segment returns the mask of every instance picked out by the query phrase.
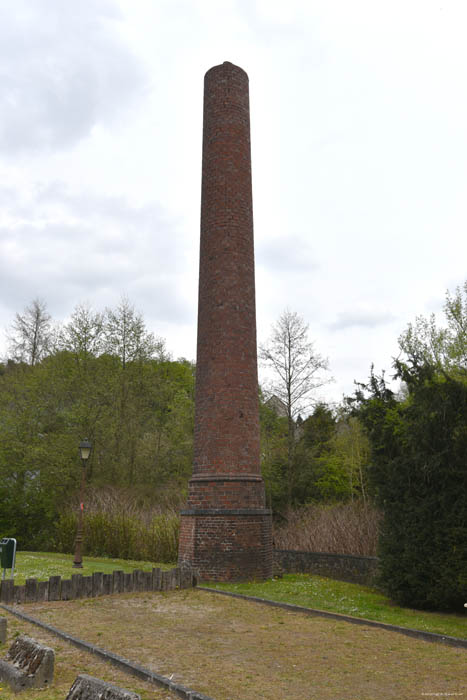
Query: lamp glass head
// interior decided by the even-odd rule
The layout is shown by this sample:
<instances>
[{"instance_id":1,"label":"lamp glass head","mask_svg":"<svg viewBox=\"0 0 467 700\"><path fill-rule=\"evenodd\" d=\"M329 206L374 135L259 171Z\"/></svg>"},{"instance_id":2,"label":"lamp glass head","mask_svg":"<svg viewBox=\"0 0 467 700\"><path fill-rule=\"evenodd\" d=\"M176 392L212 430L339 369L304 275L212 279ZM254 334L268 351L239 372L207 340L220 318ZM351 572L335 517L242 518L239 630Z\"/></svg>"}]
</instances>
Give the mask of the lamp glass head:
<instances>
[{"instance_id":1,"label":"lamp glass head","mask_svg":"<svg viewBox=\"0 0 467 700\"><path fill-rule=\"evenodd\" d=\"M90 442L89 442L87 438L84 439L84 440L80 442L79 447L80 455L82 460L86 461L89 458L92 446Z\"/></svg>"}]
</instances>

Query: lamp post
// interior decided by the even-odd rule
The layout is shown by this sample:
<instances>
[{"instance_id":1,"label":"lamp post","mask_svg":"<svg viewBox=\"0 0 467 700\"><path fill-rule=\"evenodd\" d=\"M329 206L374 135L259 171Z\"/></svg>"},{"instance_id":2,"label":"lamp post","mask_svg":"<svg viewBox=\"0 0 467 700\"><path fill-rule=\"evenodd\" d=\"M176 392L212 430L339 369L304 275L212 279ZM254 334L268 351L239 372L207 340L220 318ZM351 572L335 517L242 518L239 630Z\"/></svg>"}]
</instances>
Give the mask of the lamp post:
<instances>
[{"instance_id":1,"label":"lamp post","mask_svg":"<svg viewBox=\"0 0 467 700\"><path fill-rule=\"evenodd\" d=\"M79 512L77 533L75 543L75 551L73 564L73 568L82 568L82 558L81 547L83 539L83 517L84 505L83 500L85 484L85 477L87 460L89 458L92 446L86 437L84 440L80 442L79 447L80 455L82 463L82 472L80 492L80 507Z\"/></svg>"}]
</instances>

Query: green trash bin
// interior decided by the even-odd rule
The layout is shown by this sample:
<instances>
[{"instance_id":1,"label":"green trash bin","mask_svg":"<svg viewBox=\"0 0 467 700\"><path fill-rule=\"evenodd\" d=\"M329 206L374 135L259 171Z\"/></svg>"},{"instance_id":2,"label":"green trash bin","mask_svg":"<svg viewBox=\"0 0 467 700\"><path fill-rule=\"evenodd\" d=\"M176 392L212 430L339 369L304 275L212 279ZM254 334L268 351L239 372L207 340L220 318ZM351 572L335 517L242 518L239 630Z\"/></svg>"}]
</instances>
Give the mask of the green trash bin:
<instances>
[{"instance_id":1,"label":"green trash bin","mask_svg":"<svg viewBox=\"0 0 467 700\"><path fill-rule=\"evenodd\" d=\"M5 572L7 568L11 569L11 578L13 578L15 565L16 551L16 539L12 538L4 538L0 540L0 566L3 570L3 580L5 577Z\"/></svg>"}]
</instances>

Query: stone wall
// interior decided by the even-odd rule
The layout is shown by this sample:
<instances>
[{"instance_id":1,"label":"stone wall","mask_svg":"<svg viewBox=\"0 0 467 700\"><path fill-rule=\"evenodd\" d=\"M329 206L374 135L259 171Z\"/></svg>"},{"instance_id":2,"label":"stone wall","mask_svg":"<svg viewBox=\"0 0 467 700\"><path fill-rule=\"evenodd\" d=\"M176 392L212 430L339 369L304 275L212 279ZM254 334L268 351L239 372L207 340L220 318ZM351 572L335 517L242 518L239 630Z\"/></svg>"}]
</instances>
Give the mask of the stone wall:
<instances>
[{"instance_id":1,"label":"stone wall","mask_svg":"<svg viewBox=\"0 0 467 700\"><path fill-rule=\"evenodd\" d=\"M374 585L377 577L379 560L375 557L367 557L351 555L287 550L274 550L275 565L286 573L309 573L344 581L369 585Z\"/></svg>"},{"instance_id":2,"label":"stone wall","mask_svg":"<svg viewBox=\"0 0 467 700\"><path fill-rule=\"evenodd\" d=\"M119 570L109 574L97 572L88 577L81 574L73 574L70 579L63 579L59 576L51 576L48 581L39 581L35 578L27 579L25 585L15 585L13 580L2 580L0 588L0 602L6 604L66 600L95 597L108 594L151 591L166 591L178 588L189 588L196 585L196 576L192 569L185 567L178 567L164 572L159 568L154 568L150 571L135 570L129 574Z\"/></svg>"}]
</instances>

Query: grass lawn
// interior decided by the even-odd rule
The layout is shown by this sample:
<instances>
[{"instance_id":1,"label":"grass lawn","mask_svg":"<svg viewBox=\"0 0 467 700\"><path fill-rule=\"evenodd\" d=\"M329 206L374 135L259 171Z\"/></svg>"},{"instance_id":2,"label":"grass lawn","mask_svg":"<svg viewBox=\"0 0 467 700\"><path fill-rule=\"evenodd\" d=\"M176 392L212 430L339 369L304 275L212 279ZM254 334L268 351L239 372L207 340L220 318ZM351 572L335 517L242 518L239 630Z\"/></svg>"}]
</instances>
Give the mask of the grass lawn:
<instances>
[{"instance_id":1,"label":"grass lawn","mask_svg":"<svg viewBox=\"0 0 467 700\"><path fill-rule=\"evenodd\" d=\"M89 642L117 653L176 681L220 700L286 700L376 700L410 700L426 695L461 695L465 690L466 651L405 637L382 629L351 625L343 621L310 616L190 589L165 592L126 594L79 600L28 604L22 607L25 612ZM215 588L326 610L467 638L467 615L448 615L399 609L374 589L309 575L287 575L262 583L238 584L211 584ZM18 633L26 633L54 648L57 654L54 686L46 691L27 691L29 700L61 700L78 673L85 672L138 692L144 700L172 700L174 696L170 691L158 689L122 673L2 610L8 621L8 641L0 649L0 656ZM55 573L67 577L74 572L71 555L21 552L19 556L20 581L32 576L43 579ZM86 558L84 572L152 568L154 563L106 559ZM13 700L13 695L0 682L0 700Z\"/></svg>"},{"instance_id":2,"label":"grass lawn","mask_svg":"<svg viewBox=\"0 0 467 700\"><path fill-rule=\"evenodd\" d=\"M176 565L158 564L151 562L105 558L83 557L83 569L73 569L73 555L69 554L19 551L17 554L14 580L16 585L24 584L27 578L36 578L40 580L47 580L51 576L59 575L63 578L70 578L72 574L79 573L88 576L95 572L110 573L116 570L122 570L129 573L134 569L149 570L157 566L163 569L169 569ZM11 571L7 570L7 579Z\"/></svg>"},{"instance_id":3,"label":"grass lawn","mask_svg":"<svg viewBox=\"0 0 467 700\"><path fill-rule=\"evenodd\" d=\"M274 579L264 582L242 583L235 584L213 583L205 584L210 587L233 592L306 607L345 614L366 619L467 639L467 612L465 608L457 614L428 612L398 607L379 591L359 584L348 583L306 574L287 574L281 579Z\"/></svg>"},{"instance_id":4,"label":"grass lawn","mask_svg":"<svg viewBox=\"0 0 467 700\"><path fill-rule=\"evenodd\" d=\"M362 585L343 582L306 574L287 574L281 579L272 579L265 582L240 583L236 584L218 583L208 583L210 587L311 608L340 613L401 626L467 639L467 608L463 608L458 614L428 612L398 607L379 591ZM169 570L173 565L118 559L84 557L82 569L73 569L73 556L55 553L27 552L18 552L16 561L15 584L23 584L28 577L46 581L51 575L59 575L67 579L74 573L89 575L96 571L110 573L115 570L130 572L134 569L150 570L155 566Z\"/></svg>"},{"instance_id":5,"label":"grass lawn","mask_svg":"<svg viewBox=\"0 0 467 700\"><path fill-rule=\"evenodd\" d=\"M395 700L414 700L429 696L465 695L466 650L414 639L381 629L352 625L339 620L326 619L250 603L244 600L211 594L195 589L127 594L79 600L29 604L23 607L29 614L65 631L118 654L217 700ZM59 647L59 641L51 638L49 644L60 651L56 664L57 684L69 687L76 670L91 672L88 663L93 663L93 657L84 658L70 670L69 661L77 651L71 648L69 657ZM24 693L26 700L58 700L67 696L64 692L51 696L48 692ZM128 676L117 684L136 691L142 683ZM172 696L140 689L143 700ZM30 631L34 637L43 638L43 631L37 628ZM27 630L26 624L19 620L14 622L17 628ZM9 630L14 634L12 617L7 612ZM101 678L101 670L93 672Z\"/></svg>"}]
</instances>

